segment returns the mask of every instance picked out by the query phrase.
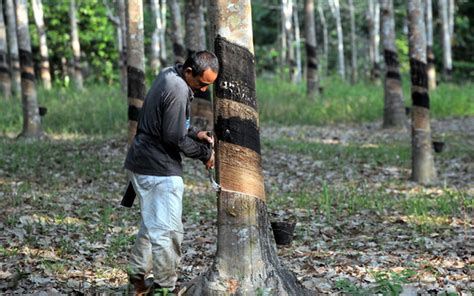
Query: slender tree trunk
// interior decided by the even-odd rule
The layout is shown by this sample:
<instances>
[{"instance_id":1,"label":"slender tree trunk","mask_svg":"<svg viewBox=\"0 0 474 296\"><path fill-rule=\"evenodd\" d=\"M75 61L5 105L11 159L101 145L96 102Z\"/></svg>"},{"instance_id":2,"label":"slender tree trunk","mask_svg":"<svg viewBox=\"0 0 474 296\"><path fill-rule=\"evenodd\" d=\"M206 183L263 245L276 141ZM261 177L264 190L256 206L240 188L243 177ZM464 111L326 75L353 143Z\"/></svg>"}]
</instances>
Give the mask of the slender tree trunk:
<instances>
[{"instance_id":1,"label":"slender tree trunk","mask_svg":"<svg viewBox=\"0 0 474 296\"><path fill-rule=\"evenodd\" d=\"M168 4L170 8L171 16L171 38L173 46L173 51L175 59L175 62L180 63L184 63L186 56L183 40L182 26L181 21L181 12L178 0L168 0Z\"/></svg>"},{"instance_id":2,"label":"slender tree trunk","mask_svg":"<svg viewBox=\"0 0 474 296\"><path fill-rule=\"evenodd\" d=\"M286 56L286 63L289 68L289 73L291 82L296 80L296 69L295 50L295 46L294 42L295 38L294 33L292 17L293 15L293 0L282 0L283 12L283 18L285 31L286 43L286 49L287 47Z\"/></svg>"},{"instance_id":3,"label":"slender tree trunk","mask_svg":"<svg viewBox=\"0 0 474 296\"><path fill-rule=\"evenodd\" d=\"M123 94L127 94L128 90L127 67L127 20L126 16L127 12L125 0L117 0L117 10L119 22L119 27L117 30L121 32L116 34L118 38L120 38L120 48L119 57L120 61L119 63L121 76L121 86Z\"/></svg>"},{"instance_id":4,"label":"slender tree trunk","mask_svg":"<svg viewBox=\"0 0 474 296\"><path fill-rule=\"evenodd\" d=\"M20 57L21 79L23 114L23 129L19 137L39 139L44 135L42 130L37 99L37 94L35 82L35 77L31 47L31 42L28 24L28 13L27 0L16 0L16 11L18 35L18 41Z\"/></svg>"},{"instance_id":5,"label":"slender tree trunk","mask_svg":"<svg viewBox=\"0 0 474 296\"><path fill-rule=\"evenodd\" d=\"M395 127L404 127L406 120L403 95L397 50L395 42L395 27L393 7L393 0L381 0L382 28L382 36L386 69L384 96L384 107L383 126L384 128Z\"/></svg>"},{"instance_id":6,"label":"slender tree trunk","mask_svg":"<svg viewBox=\"0 0 474 296\"><path fill-rule=\"evenodd\" d=\"M10 66L12 85L12 91L16 96L20 96L21 92L21 80L20 65L18 44L17 27L16 15L15 6L13 0L5 0L6 11L7 27L8 42L10 55Z\"/></svg>"},{"instance_id":7,"label":"slender tree trunk","mask_svg":"<svg viewBox=\"0 0 474 296\"><path fill-rule=\"evenodd\" d=\"M255 86L256 79L253 46L250 0L239 1L225 0L217 0L212 3L212 20L216 30L215 51L220 61L221 69L216 86L216 102L217 168L222 189L218 197L218 232L217 251L210 269L189 285L186 295L311 295L297 281L295 277L282 266L278 259L274 242L269 225L265 197L260 149L259 124ZM233 1L233 10L227 9Z\"/></svg>"},{"instance_id":8,"label":"slender tree trunk","mask_svg":"<svg viewBox=\"0 0 474 296\"><path fill-rule=\"evenodd\" d=\"M32 0L33 13L38 33L39 39L39 46L40 52L41 66L40 75L45 89L50 90L52 85L51 84L51 79L49 59L48 48L47 44L46 31L44 21L43 6L41 0Z\"/></svg>"},{"instance_id":9,"label":"slender tree trunk","mask_svg":"<svg viewBox=\"0 0 474 296\"><path fill-rule=\"evenodd\" d=\"M353 0L349 0L350 25L351 27L351 79L351 83L354 84L357 82L357 71L358 73L357 64L357 50L356 37L355 16L355 10L353 2Z\"/></svg>"},{"instance_id":10,"label":"slender tree trunk","mask_svg":"<svg viewBox=\"0 0 474 296\"><path fill-rule=\"evenodd\" d=\"M426 20L426 24L427 34L426 32L427 40L427 54L428 70L427 68L428 74L428 82L429 90L434 90L436 87L436 77L435 58L433 48L433 33L432 10L432 0L426 0L425 4Z\"/></svg>"},{"instance_id":11,"label":"slender tree trunk","mask_svg":"<svg viewBox=\"0 0 474 296\"><path fill-rule=\"evenodd\" d=\"M413 105L411 115L412 113L412 177L414 181L424 184L433 182L436 178L436 173L433 156L429 115L429 96L427 86L426 43L425 38L426 34L422 8L421 7L421 0L407 0L409 35L410 67L412 87L412 99Z\"/></svg>"},{"instance_id":12,"label":"slender tree trunk","mask_svg":"<svg viewBox=\"0 0 474 296\"><path fill-rule=\"evenodd\" d=\"M305 5L305 32L307 64L306 75L307 73L307 98L314 99L316 95L319 95L319 83L318 70L317 49L317 45L315 25L314 6L314 0L306 0Z\"/></svg>"},{"instance_id":13,"label":"slender tree trunk","mask_svg":"<svg viewBox=\"0 0 474 296\"><path fill-rule=\"evenodd\" d=\"M128 46L127 63L128 91L128 118L129 122L128 139L128 144L130 145L136 133L139 113L143 105L146 90L145 81L144 45L143 10L142 0L128 0L127 5L127 11L128 29L127 42Z\"/></svg>"},{"instance_id":14,"label":"slender tree trunk","mask_svg":"<svg viewBox=\"0 0 474 296\"><path fill-rule=\"evenodd\" d=\"M282 0L281 9L281 40L280 61L280 73L281 79L284 79L287 65L287 55L288 47L287 49L286 18L286 1Z\"/></svg>"},{"instance_id":15,"label":"slender tree trunk","mask_svg":"<svg viewBox=\"0 0 474 296\"><path fill-rule=\"evenodd\" d=\"M298 4L297 0L295 0L293 14L294 31L295 37L295 53L296 67L293 83L297 83L301 82L302 76L302 69L301 48L300 29L299 25L298 8Z\"/></svg>"},{"instance_id":16,"label":"slender tree trunk","mask_svg":"<svg viewBox=\"0 0 474 296\"><path fill-rule=\"evenodd\" d=\"M163 30L163 26L161 18L160 8L160 4L159 0L151 0L150 4L152 19L155 23L154 30L151 37L150 60L151 68L154 74L157 74L161 66L160 56L161 46L160 39L160 35Z\"/></svg>"},{"instance_id":17,"label":"slender tree trunk","mask_svg":"<svg viewBox=\"0 0 474 296\"><path fill-rule=\"evenodd\" d=\"M70 2L69 10L69 14L71 30L71 40L73 52L73 77L74 85L77 89L82 90L83 88L83 79L81 67L81 54L79 36L77 21L77 17L75 0L69 0Z\"/></svg>"},{"instance_id":18,"label":"slender tree trunk","mask_svg":"<svg viewBox=\"0 0 474 296\"><path fill-rule=\"evenodd\" d=\"M446 80L451 80L452 66L451 43L451 39L449 27L448 6L448 0L439 0L438 3L439 9L439 13L441 20L442 28L441 33L442 31L443 58L443 66L444 76Z\"/></svg>"},{"instance_id":19,"label":"slender tree trunk","mask_svg":"<svg viewBox=\"0 0 474 296\"><path fill-rule=\"evenodd\" d=\"M334 16L336 20L336 26L338 41L338 72L340 76L344 81L345 79L345 70L344 53L343 34L341 22L339 0L332 0L332 1Z\"/></svg>"},{"instance_id":20,"label":"slender tree trunk","mask_svg":"<svg viewBox=\"0 0 474 296\"><path fill-rule=\"evenodd\" d=\"M322 5L322 1L317 1L317 7L322 27L323 33L323 57L324 55L322 66L323 64L322 74L325 76L329 75L328 74L328 49L329 45L328 32L327 24Z\"/></svg>"},{"instance_id":21,"label":"slender tree trunk","mask_svg":"<svg viewBox=\"0 0 474 296\"><path fill-rule=\"evenodd\" d=\"M160 48L160 56L161 64L166 65L167 63L167 51L165 39L167 24L167 16L166 18L167 13L167 9L166 0L160 0L160 11L162 26L159 36Z\"/></svg>"},{"instance_id":22,"label":"slender tree trunk","mask_svg":"<svg viewBox=\"0 0 474 296\"><path fill-rule=\"evenodd\" d=\"M455 1L453 0L449 0L448 7L448 14L449 32L452 44L454 37L454 26L455 8Z\"/></svg>"},{"instance_id":23,"label":"slender tree trunk","mask_svg":"<svg viewBox=\"0 0 474 296\"><path fill-rule=\"evenodd\" d=\"M369 25L370 43L370 55L372 66L370 73L371 80L378 80L380 77L380 53L379 49L380 39L380 6L378 0L369 0L369 14L368 21Z\"/></svg>"},{"instance_id":24,"label":"slender tree trunk","mask_svg":"<svg viewBox=\"0 0 474 296\"><path fill-rule=\"evenodd\" d=\"M11 97L12 93L11 89L12 85L9 68L8 64L7 53L8 52L7 47L7 37L5 23L3 13L3 5L0 0L0 82L1 94L7 99Z\"/></svg>"}]
</instances>

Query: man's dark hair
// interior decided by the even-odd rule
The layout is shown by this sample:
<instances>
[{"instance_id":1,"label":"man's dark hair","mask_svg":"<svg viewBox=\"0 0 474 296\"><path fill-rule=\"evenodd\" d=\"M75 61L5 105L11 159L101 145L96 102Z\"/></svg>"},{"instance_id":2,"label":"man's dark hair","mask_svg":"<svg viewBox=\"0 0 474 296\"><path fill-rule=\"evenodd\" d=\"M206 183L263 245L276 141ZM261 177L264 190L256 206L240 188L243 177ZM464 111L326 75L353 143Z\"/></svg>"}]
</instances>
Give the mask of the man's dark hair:
<instances>
[{"instance_id":1,"label":"man's dark hair","mask_svg":"<svg viewBox=\"0 0 474 296\"><path fill-rule=\"evenodd\" d=\"M217 58L215 54L209 51L206 50L190 53L188 57L183 65L183 69L187 69L188 67L192 69L192 76L200 76L206 69L210 69L216 73L218 73L219 69L219 63Z\"/></svg>"}]
</instances>

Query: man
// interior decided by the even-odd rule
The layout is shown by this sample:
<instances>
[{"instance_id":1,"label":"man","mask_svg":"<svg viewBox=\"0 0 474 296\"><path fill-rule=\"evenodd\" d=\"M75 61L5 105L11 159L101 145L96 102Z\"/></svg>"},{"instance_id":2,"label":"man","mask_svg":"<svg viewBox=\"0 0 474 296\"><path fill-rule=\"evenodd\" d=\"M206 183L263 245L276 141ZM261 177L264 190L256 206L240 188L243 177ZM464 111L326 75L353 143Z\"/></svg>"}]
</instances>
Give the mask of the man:
<instances>
[{"instance_id":1,"label":"man","mask_svg":"<svg viewBox=\"0 0 474 296\"><path fill-rule=\"evenodd\" d=\"M219 69L218 61L215 55L208 51L201 51L190 55L183 65L165 68L159 73L147 95L139 116L137 132L126 157L125 166L132 185L140 200L141 222L140 228L130 256L129 278L138 294L147 293L153 286L173 290L177 280L177 270L181 254L181 244L183 237L183 228L181 219L182 207L182 198L184 187L182 175L181 153L188 157L201 160L208 169L214 167L214 153L210 147L214 139L205 131L199 131L190 125L190 107L194 92L207 90L208 86L216 80ZM153 278L147 277L153 270Z\"/></svg>"}]
</instances>

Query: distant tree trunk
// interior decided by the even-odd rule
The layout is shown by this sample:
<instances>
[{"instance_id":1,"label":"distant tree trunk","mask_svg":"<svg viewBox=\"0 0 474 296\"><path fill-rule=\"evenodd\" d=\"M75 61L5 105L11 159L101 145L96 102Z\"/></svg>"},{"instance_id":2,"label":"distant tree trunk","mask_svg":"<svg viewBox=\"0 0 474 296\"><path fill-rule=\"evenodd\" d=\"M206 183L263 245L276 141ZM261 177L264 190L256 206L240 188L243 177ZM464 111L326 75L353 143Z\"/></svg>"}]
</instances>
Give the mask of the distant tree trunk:
<instances>
[{"instance_id":1,"label":"distant tree trunk","mask_svg":"<svg viewBox=\"0 0 474 296\"><path fill-rule=\"evenodd\" d=\"M307 89L306 93L308 98L313 99L319 94L319 85L318 68L316 36L315 24L314 7L314 0L306 0L305 5L305 32L307 64L306 75L307 73Z\"/></svg>"},{"instance_id":2,"label":"distant tree trunk","mask_svg":"<svg viewBox=\"0 0 474 296\"><path fill-rule=\"evenodd\" d=\"M329 75L328 74L328 44L329 44L327 23L325 17L324 12L322 6L322 1L317 1L317 7L322 27L323 33L323 57L324 55L322 66L323 64L322 74L325 76Z\"/></svg>"},{"instance_id":3,"label":"distant tree trunk","mask_svg":"<svg viewBox=\"0 0 474 296\"><path fill-rule=\"evenodd\" d=\"M302 69L301 48L300 28L299 25L298 9L298 4L297 0L295 0L293 14L294 31L295 37L295 44L294 42L295 49L295 53L296 67L293 83L297 83L301 82L302 76Z\"/></svg>"},{"instance_id":4,"label":"distant tree trunk","mask_svg":"<svg viewBox=\"0 0 474 296\"><path fill-rule=\"evenodd\" d=\"M355 16L355 11L354 7L353 0L349 0L350 25L351 27L351 83L354 84L357 82L357 71L358 73L357 64L357 52L356 37Z\"/></svg>"},{"instance_id":5,"label":"distant tree trunk","mask_svg":"<svg viewBox=\"0 0 474 296\"><path fill-rule=\"evenodd\" d=\"M455 1L453 0L449 0L448 7L448 16L449 28L449 32L452 44L454 37L454 26L455 8Z\"/></svg>"},{"instance_id":6,"label":"distant tree trunk","mask_svg":"<svg viewBox=\"0 0 474 296\"><path fill-rule=\"evenodd\" d=\"M28 24L28 13L27 0L16 0L16 11L18 35L18 41L20 57L21 77L22 100L23 110L23 129L19 137L39 139L44 135L42 130L37 99L37 94L35 82L35 77L32 52L31 51L31 42Z\"/></svg>"},{"instance_id":7,"label":"distant tree trunk","mask_svg":"<svg viewBox=\"0 0 474 296\"><path fill-rule=\"evenodd\" d=\"M427 88L426 44L425 39L426 34L423 15L423 11L421 7L421 0L407 0L409 28L409 37L410 67L412 87L412 99L413 105L411 113L412 115L412 177L414 181L425 184L433 182L436 178L436 172L434 163L429 116L429 96Z\"/></svg>"},{"instance_id":8,"label":"distant tree trunk","mask_svg":"<svg viewBox=\"0 0 474 296\"><path fill-rule=\"evenodd\" d=\"M444 76L446 80L450 80L452 72L452 66L451 43L451 39L449 27L448 6L448 0L439 0L438 4L439 8L439 13L441 20L442 28L441 33L442 31L443 58L443 66Z\"/></svg>"},{"instance_id":9,"label":"distant tree trunk","mask_svg":"<svg viewBox=\"0 0 474 296\"><path fill-rule=\"evenodd\" d=\"M44 26L43 8L41 0L32 0L33 13L39 37L39 44L41 63L41 68L40 73L44 88L50 90L52 85L51 84L51 79L49 59L48 49L47 42L45 24Z\"/></svg>"},{"instance_id":10,"label":"distant tree trunk","mask_svg":"<svg viewBox=\"0 0 474 296\"><path fill-rule=\"evenodd\" d=\"M112 9L110 8L108 0L104 0L105 5L107 10L107 15L109 19L114 25L116 28L116 32L117 48L119 52L119 61L120 77L121 87L122 93L126 95L127 91L127 80L126 57L126 52L125 54L126 46L126 15L125 4L124 0L117 0L116 5L116 15L112 14Z\"/></svg>"},{"instance_id":11,"label":"distant tree trunk","mask_svg":"<svg viewBox=\"0 0 474 296\"><path fill-rule=\"evenodd\" d=\"M370 45L370 58L372 63L372 67L370 73L371 80L378 80L380 77L380 53L379 49L380 39L380 6L378 0L369 0L369 8L368 15L369 13L368 21L369 25Z\"/></svg>"},{"instance_id":12,"label":"distant tree trunk","mask_svg":"<svg viewBox=\"0 0 474 296\"><path fill-rule=\"evenodd\" d=\"M287 46L286 25L286 11L285 13L286 5L285 0L282 0L281 9L281 40L280 61L280 73L281 79L284 79L287 65L287 52L288 50Z\"/></svg>"},{"instance_id":13,"label":"distant tree trunk","mask_svg":"<svg viewBox=\"0 0 474 296\"><path fill-rule=\"evenodd\" d=\"M426 0L425 7L426 16L427 42L427 54L428 70L427 68L428 74L428 82L429 90L434 90L436 87L436 77L435 58L433 48L433 33L432 10L432 0Z\"/></svg>"},{"instance_id":14,"label":"distant tree trunk","mask_svg":"<svg viewBox=\"0 0 474 296\"><path fill-rule=\"evenodd\" d=\"M381 0L382 28L382 36L384 51L384 55L386 67L384 105L383 128L395 127L404 127L406 120L402 87L398 56L395 41L395 27L393 7L393 0Z\"/></svg>"},{"instance_id":15,"label":"distant tree trunk","mask_svg":"<svg viewBox=\"0 0 474 296\"><path fill-rule=\"evenodd\" d=\"M163 26L161 18L160 8L160 4L159 0L151 0L150 4L152 19L155 25L154 30L152 34L150 48L150 60L151 68L154 74L157 74L161 66L160 56L161 46L160 39L160 35L163 30Z\"/></svg>"},{"instance_id":16,"label":"distant tree trunk","mask_svg":"<svg viewBox=\"0 0 474 296\"><path fill-rule=\"evenodd\" d=\"M159 35L160 49L160 59L162 64L165 65L167 64L167 51L165 39L167 24L167 16L166 18L167 13L167 9L166 0L160 0L160 17L162 24L162 30L161 30Z\"/></svg>"},{"instance_id":17,"label":"distant tree trunk","mask_svg":"<svg viewBox=\"0 0 474 296\"><path fill-rule=\"evenodd\" d=\"M79 36L77 21L76 7L75 0L69 0L70 2L69 10L69 14L71 30L71 40L73 52L73 79L74 85L77 89L82 90L83 88L83 79L81 67L81 54Z\"/></svg>"},{"instance_id":18,"label":"distant tree trunk","mask_svg":"<svg viewBox=\"0 0 474 296\"><path fill-rule=\"evenodd\" d=\"M16 15L15 6L13 0L5 0L6 9L7 29L9 50L10 54L10 67L12 84L12 88L13 94L19 96L21 93L21 80L20 65L18 44L17 27Z\"/></svg>"},{"instance_id":19,"label":"distant tree trunk","mask_svg":"<svg viewBox=\"0 0 474 296\"><path fill-rule=\"evenodd\" d=\"M256 78L254 57L250 0L237 1L231 0L218 0L211 3L212 22L216 30L215 51L220 61L221 68L215 88L216 102L217 168L222 189L218 197L218 230L217 251L212 265L207 272L189 284L185 295L312 295L299 284L295 276L284 268L278 259L268 219L261 162L259 122L255 89ZM233 10L226 9L232 4Z\"/></svg>"},{"instance_id":20,"label":"distant tree trunk","mask_svg":"<svg viewBox=\"0 0 474 296\"><path fill-rule=\"evenodd\" d=\"M295 50L295 46L294 42L295 38L292 19L293 15L293 0L282 0L284 26L285 30L286 44L287 51L286 52L286 63L289 68L290 80L295 82L296 78L296 69Z\"/></svg>"},{"instance_id":21,"label":"distant tree trunk","mask_svg":"<svg viewBox=\"0 0 474 296\"><path fill-rule=\"evenodd\" d=\"M171 38L173 46L173 51L176 63L184 63L186 56L185 49L183 43L183 37L181 19L181 12L178 0L168 0L168 4L170 8L171 16Z\"/></svg>"},{"instance_id":22,"label":"distant tree trunk","mask_svg":"<svg viewBox=\"0 0 474 296\"><path fill-rule=\"evenodd\" d=\"M127 0L127 16L128 24L127 47L128 51L127 58L128 95L128 118L129 122L128 139L128 144L130 145L136 133L139 113L142 107L144 101L146 89L145 82L144 46L143 17L143 7L142 0Z\"/></svg>"},{"instance_id":23,"label":"distant tree trunk","mask_svg":"<svg viewBox=\"0 0 474 296\"><path fill-rule=\"evenodd\" d=\"M336 26L338 41L338 72L340 76L344 81L345 79L345 70L344 53L343 34L341 22L339 0L331 0L332 7L335 19L336 19Z\"/></svg>"},{"instance_id":24,"label":"distant tree trunk","mask_svg":"<svg viewBox=\"0 0 474 296\"><path fill-rule=\"evenodd\" d=\"M8 50L7 49L7 37L5 23L3 13L3 5L0 0L0 82L1 92L3 96L7 99L11 97L12 91L11 89L12 85L8 63L7 54Z\"/></svg>"}]
</instances>

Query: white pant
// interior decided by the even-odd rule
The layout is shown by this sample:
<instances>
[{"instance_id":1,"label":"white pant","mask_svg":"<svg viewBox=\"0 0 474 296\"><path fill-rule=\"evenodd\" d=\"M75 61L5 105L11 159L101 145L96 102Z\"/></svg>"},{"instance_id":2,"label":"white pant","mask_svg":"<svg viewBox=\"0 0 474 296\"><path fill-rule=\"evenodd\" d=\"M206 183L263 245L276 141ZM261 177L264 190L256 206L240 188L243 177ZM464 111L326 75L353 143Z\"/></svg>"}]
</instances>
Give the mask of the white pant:
<instances>
[{"instance_id":1,"label":"white pant","mask_svg":"<svg viewBox=\"0 0 474 296\"><path fill-rule=\"evenodd\" d=\"M177 278L177 270L181 256L181 245L183 238L183 227L181 218L182 214L182 199L184 188L183 179L179 176L155 176L141 175L128 171L128 175L138 196L140 201L141 223L139 231L134 245L131 252L130 261L130 270L131 274L136 274L147 275L153 270L154 281L163 287L174 289Z\"/></svg>"}]
</instances>

